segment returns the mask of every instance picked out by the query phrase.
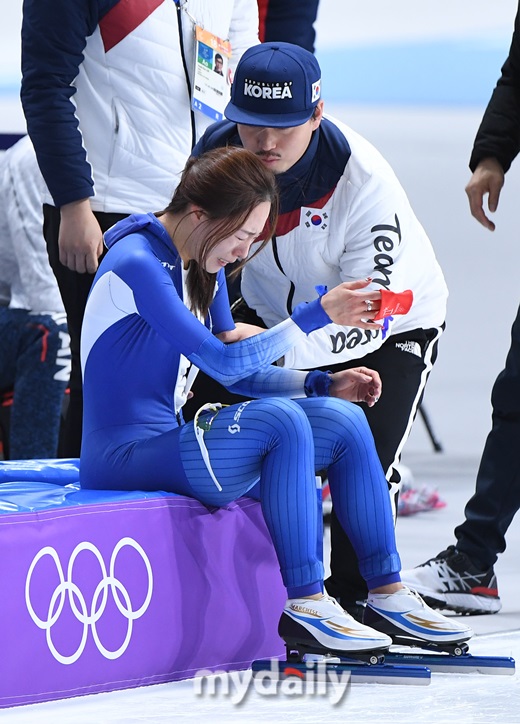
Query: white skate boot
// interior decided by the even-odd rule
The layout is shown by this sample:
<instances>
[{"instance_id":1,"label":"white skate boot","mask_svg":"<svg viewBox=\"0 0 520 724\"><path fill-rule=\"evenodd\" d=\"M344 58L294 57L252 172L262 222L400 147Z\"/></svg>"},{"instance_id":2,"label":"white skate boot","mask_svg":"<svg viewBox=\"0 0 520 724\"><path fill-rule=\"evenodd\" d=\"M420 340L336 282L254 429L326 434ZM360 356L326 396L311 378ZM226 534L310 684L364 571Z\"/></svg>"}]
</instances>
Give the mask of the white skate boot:
<instances>
[{"instance_id":1,"label":"white skate boot","mask_svg":"<svg viewBox=\"0 0 520 724\"><path fill-rule=\"evenodd\" d=\"M473 636L473 632L470 627L460 622L459 618L452 617L448 618L430 608L415 591L405 587L397 592L390 594L369 593L364 615L363 622L391 636L396 642L413 645L418 645L423 641L441 649L447 650L452 646L463 643Z\"/></svg>"},{"instance_id":2,"label":"white skate boot","mask_svg":"<svg viewBox=\"0 0 520 724\"><path fill-rule=\"evenodd\" d=\"M288 600L286 604L279 623L278 631L280 636L290 646L317 653L334 653L342 655L371 652L384 653L392 643L392 639L387 635L360 623L342 609L335 599L326 595L320 600L305 598Z\"/></svg>"}]
</instances>

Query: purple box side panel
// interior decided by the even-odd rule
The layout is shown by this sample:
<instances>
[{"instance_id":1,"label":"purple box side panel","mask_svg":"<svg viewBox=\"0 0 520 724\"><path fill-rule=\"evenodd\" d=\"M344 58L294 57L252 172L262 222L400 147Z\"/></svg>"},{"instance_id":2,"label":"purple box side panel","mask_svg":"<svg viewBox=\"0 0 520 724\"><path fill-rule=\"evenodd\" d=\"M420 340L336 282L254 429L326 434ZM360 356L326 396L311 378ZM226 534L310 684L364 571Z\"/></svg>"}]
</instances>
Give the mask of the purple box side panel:
<instances>
[{"instance_id":1,"label":"purple box side panel","mask_svg":"<svg viewBox=\"0 0 520 724\"><path fill-rule=\"evenodd\" d=\"M278 619L286 597L274 551L258 502L242 499L228 509L209 510L194 500L180 497L92 505L0 516L1 561L0 630L3 651L0 660L0 708L193 677L199 669L228 670L247 668L253 659L281 655L284 647L277 634Z\"/></svg>"}]
</instances>

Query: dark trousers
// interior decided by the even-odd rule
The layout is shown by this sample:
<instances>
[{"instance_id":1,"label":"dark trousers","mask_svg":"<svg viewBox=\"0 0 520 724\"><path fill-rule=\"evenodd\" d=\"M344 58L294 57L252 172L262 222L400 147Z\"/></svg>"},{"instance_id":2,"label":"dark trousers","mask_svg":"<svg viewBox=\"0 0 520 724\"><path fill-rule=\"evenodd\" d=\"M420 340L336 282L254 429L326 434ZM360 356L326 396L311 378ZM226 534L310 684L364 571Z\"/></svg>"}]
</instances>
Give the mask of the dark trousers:
<instances>
[{"instance_id":1,"label":"dark trousers","mask_svg":"<svg viewBox=\"0 0 520 724\"><path fill-rule=\"evenodd\" d=\"M442 329L417 330L389 337L377 351L346 363L323 367L334 372L353 367L364 366L377 370L382 378L383 391L379 401L372 409L361 403L374 436L377 451L389 482L399 482L399 475L392 467L398 463L403 446L408 436L425 388L429 373L437 355L437 343ZM341 598L341 605L348 606L367 597L366 583L360 575L356 556L350 541L340 525L333 510L331 520L331 576L327 581L328 592ZM219 401L229 405L245 399L232 394L206 375L200 372L193 387L194 397L182 408L185 420L192 420L197 409L205 403ZM236 320L265 326L254 313L244 313L244 304L239 304L234 315Z\"/></svg>"},{"instance_id":2,"label":"dark trousers","mask_svg":"<svg viewBox=\"0 0 520 724\"><path fill-rule=\"evenodd\" d=\"M60 457L79 457L81 445L83 404L81 367L80 362L80 335L87 298L95 275L86 273L82 274L70 270L59 261L59 253L58 240L60 220L60 210L45 203L44 208L44 232L50 264L56 278L67 316L67 324L70 337L71 356L70 399L66 417L62 430L58 451ZM124 214L105 213L94 213L103 232L127 215Z\"/></svg>"},{"instance_id":3,"label":"dark trousers","mask_svg":"<svg viewBox=\"0 0 520 724\"><path fill-rule=\"evenodd\" d=\"M12 404L3 410L0 422L5 459L56 458L64 393L69 380L70 368L69 338L64 315L35 314L23 309L0 308L0 390L12 392Z\"/></svg>"},{"instance_id":4,"label":"dark trousers","mask_svg":"<svg viewBox=\"0 0 520 724\"><path fill-rule=\"evenodd\" d=\"M379 349L372 353L346 364L328 368L333 371L360 366L366 366L379 372L382 380L382 396L372 409L361 403L373 434L380 461L389 483L400 483L400 475L394 467L399 461L403 447L408 437L425 389L429 374L437 356L438 339L441 333L441 329L417 330L389 337ZM344 607L354 607L356 601L365 600L367 593L366 585L360 574L355 553L333 510L331 517L331 575L327 582L327 591L332 595L339 598Z\"/></svg>"},{"instance_id":5,"label":"dark trousers","mask_svg":"<svg viewBox=\"0 0 520 724\"><path fill-rule=\"evenodd\" d=\"M492 390L492 427L485 444L477 476L475 492L465 507L465 521L455 529L458 549L467 554L472 561L484 569L493 566L497 559L497 555L506 549L505 534L520 505L520 308L512 327L511 344L506 360L505 369L498 375Z\"/></svg>"}]
</instances>

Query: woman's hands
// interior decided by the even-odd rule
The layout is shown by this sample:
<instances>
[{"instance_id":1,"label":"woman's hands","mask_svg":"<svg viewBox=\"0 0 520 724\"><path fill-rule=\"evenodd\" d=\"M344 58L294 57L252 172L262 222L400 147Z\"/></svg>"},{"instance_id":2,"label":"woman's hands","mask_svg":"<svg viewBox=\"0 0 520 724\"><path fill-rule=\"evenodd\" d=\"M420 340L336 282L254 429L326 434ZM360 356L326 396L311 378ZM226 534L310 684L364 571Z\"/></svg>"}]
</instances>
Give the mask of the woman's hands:
<instances>
[{"instance_id":1,"label":"woman's hands","mask_svg":"<svg viewBox=\"0 0 520 724\"><path fill-rule=\"evenodd\" d=\"M332 381L329 391L329 395L353 402L364 402L370 407L374 406L381 396L382 388L382 384L378 372L365 367L358 367L331 374Z\"/></svg>"},{"instance_id":2,"label":"woman's hands","mask_svg":"<svg viewBox=\"0 0 520 724\"><path fill-rule=\"evenodd\" d=\"M362 366L331 374L331 385L329 389L329 395L353 402L364 402L371 408L378 400L382 391L382 383L377 371ZM230 344L266 331L266 330L258 326L241 323L236 323L236 329L220 333L216 335L224 344ZM380 296L380 292L373 293Z\"/></svg>"}]
</instances>

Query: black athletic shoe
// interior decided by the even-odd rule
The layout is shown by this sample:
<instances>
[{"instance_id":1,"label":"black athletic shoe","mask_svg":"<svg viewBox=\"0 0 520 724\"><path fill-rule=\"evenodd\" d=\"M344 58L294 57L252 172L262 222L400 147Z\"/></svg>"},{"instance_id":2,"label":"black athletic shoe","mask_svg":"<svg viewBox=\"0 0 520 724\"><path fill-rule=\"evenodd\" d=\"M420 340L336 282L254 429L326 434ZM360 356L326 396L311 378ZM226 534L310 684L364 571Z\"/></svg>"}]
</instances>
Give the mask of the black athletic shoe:
<instances>
[{"instance_id":1,"label":"black athletic shoe","mask_svg":"<svg viewBox=\"0 0 520 724\"><path fill-rule=\"evenodd\" d=\"M497 580L492 567L485 571L478 570L464 553L459 552L455 546L449 546L446 550L414 569L401 571L401 579L403 584L417 591L431 607L442 609L448 609L461 614L473 615L497 613L502 607L498 593Z\"/></svg>"}]
</instances>

